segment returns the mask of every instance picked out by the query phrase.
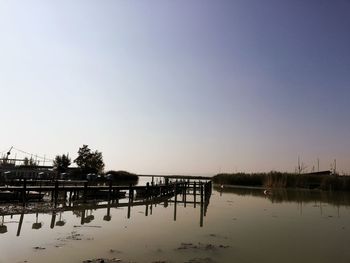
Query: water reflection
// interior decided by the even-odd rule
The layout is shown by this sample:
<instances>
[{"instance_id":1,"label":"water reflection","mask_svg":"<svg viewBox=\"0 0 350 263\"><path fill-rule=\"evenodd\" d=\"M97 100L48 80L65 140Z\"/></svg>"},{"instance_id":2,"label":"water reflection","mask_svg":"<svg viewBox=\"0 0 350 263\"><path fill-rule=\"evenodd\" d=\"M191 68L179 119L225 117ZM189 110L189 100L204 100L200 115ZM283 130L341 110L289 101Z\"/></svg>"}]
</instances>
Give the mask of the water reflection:
<instances>
[{"instance_id":1,"label":"water reflection","mask_svg":"<svg viewBox=\"0 0 350 263\"><path fill-rule=\"evenodd\" d=\"M0 227L0 234L3 234L7 233L6 219L18 215L20 216L18 222L16 236L20 236L24 219L26 215L35 215L35 222L32 223L31 230L40 230L43 226L43 222L40 221L40 215L50 215L50 229L54 229L56 227L62 227L66 225L66 221L64 217L65 213L72 212L76 217L80 218L80 225L89 224L95 220L95 216L94 214L96 210L105 210L106 212L102 219L104 221L112 221L111 209L118 208L126 208L127 217L129 220L132 216L132 207L144 207L144 214L146 217L153 214L153 208L159 205L166 208L171 204L174 208L173 214L174 212L173 220L177 221L177 210L179 205L183 206L185 209L187 205L193 205L194 208L200 206L199 213L199 225L203 227L207 209L209 204L210 194L204 195L203 191L198 193L201 189L193 190L187 189L178 194L171 196L166 196L150 198L136 199L131 194L128 198L118 199L113 199L108 201L104 200L92 200L85 202L79 201L75 201L71 199L62 201L49 208L45 202L35 204L33 208L25 208L20 212L9 209L2 213L2 221ZM201 198L199 202L196 197L199 194Z\"/></svg>"},{"instance_id":2,"label":"water reflection","mask_svg":"<svg viewBox=\"0 0 350 263\"><path fill-rule=\"evenodd\" d=\"M2 221L0 227L0 234L3 234L7 232L7 227L8 226L4 225L4 216L2 216Z\"/></svg>"},{"instance_id":3,"label":"water reflection","mask_svg":"<svg viewBox=\"0 0 350 263\"><path fill-rule=\"evenodd\" d=\"M253 188L249 188L229 187L221 188L218 186L214 186L214 189L221 193L232 193L241 196L249 196L265 198L269 199L273 203L320 203L329 204L335 206L350 206L350 195L348 192L332 191L309 190L303 189L277 189L269 190L269 193L264 192L265 189Z\"/></svg>"},{"instance_id":4,"label":"water reflection","mask_svg":"<svg viewBox=\"0 0 350 263\"><path fill-rule=\"evenodd\" d=\"M36 213L36 221L37 222L33 223L32 228L33 229L39 230L38 229L42 228L42 223L40 222L38 222L39 213Z\"/></svg>"}]
</instances>

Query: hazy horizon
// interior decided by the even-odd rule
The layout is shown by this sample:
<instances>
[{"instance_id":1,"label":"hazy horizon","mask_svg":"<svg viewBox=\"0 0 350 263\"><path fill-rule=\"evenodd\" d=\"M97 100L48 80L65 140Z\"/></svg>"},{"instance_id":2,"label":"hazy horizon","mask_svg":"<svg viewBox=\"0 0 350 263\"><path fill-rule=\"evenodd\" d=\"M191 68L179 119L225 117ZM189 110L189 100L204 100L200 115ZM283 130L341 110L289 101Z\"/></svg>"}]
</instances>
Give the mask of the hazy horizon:
<instances>
[{"instance_id":1,"label":"hazy horizon","mask_svg":"<svg viewBox=\"0 0 350 263\"><path fill-rule=\"evenodd\" d=\"M68 152L73 160L82 144L102 152L107 169L123 170L143 174L185 174L208 175L224 172L294 171L299 157L309 170L314 166L317 170L317 158L320 158L320 170L327 170L336 158L338 171L350 174L350 124L349 120L350 88L350 2L345 0L325 1L260 0L212 1L51 1L12 1L0 0L0 101L2 116L0 151L7 151L11 146L49 158Z\"/></svg>"}]
</instances>

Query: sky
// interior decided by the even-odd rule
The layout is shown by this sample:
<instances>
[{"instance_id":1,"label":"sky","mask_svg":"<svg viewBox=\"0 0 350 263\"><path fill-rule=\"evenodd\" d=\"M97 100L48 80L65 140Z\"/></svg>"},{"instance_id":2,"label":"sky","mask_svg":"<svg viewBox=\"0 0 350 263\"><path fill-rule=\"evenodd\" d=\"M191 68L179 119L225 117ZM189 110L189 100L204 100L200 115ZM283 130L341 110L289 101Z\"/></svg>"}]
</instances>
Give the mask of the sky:
<instances>
[{"instance_id":1,"label":"sky","mask_svg":"<svg viewBox=\"0 0 350 263\"><path fill-rule=\"evenodd\" d=\"M294 171L299 157L310 172L320 159L320 170L330 169L330 164L336 159L338 172L350 173L350 0L226 0L206 0L94 1L88 0L34 1L0 0L0 106L2 110L0 130L0 152L12 146L50 159L58 154L69 153L72 159L76 158L78 149L84 144L103 153L106 169L124 170L142 174L178 174L211 175L222 172Z\"/></svg>"}]
</instances>

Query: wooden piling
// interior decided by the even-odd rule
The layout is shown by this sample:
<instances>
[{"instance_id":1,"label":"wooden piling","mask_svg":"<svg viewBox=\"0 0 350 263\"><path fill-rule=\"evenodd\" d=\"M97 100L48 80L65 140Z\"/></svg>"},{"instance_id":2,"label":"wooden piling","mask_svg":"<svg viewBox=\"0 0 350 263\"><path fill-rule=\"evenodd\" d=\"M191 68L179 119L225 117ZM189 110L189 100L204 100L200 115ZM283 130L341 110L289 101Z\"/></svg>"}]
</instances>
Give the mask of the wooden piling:
<instances>
[{"instance_id":1,"label":"wooden piling","mask_svg":"<svg viewBox=\"0 0 350 263\"><path fill-rule=\"evenodd\" d=\"M204 196L203 185L201 182L200 189L201 199L200 203L201 201L201 205L202 207L204 200Z\"/></svg>"},{"instance_id":2,"label":"wooden piling","mask_svg":"<svg viewBox=\"0 0 350 263\"><path fill-rule=\"evenodd\" d=\"M184 183L183 197L184 207L186 207L186 200L187 196L186 198L187 192L187 182Z\"/></svg>"},{"instance_id":3,"label":"wooden piling","mask_svg":"<svg viewBox=\"0 0 350 263\"><path fill-rule=\"evenodd\" d=\"M194 208L196 208L196 193L197 195L196 191L197 193L196 186L196 182L194 182L193 187L194 202Z\"/></svg>"},{"instance_id":4,"label":"wooden piling","mask_svg":"<svg viewBox=\"0 0 350 263\"><path fill-rule=\"evenodd\" d=\"M26 179L24 179L23 183L22 198L23 206L25 206L26 198L26 182L27 184Z\"/></svg>"},{"instance_id":5,"label":"wooden piling","mask_svg":"<svg viewBox=\"0 0 350 263\"><path fill-rule=\"evenodd\" d=\"M129 201L132 200L133 200L133 191L132 184L130 184L129 187Z\"/></svg>"},{"instance_id":6,"label":"wooden piling","mask_svg":"<svg viewBox=\"0 0 350 263\"><path fill-rule=\"evenodd\" d=\"M148 199L150 195L150 189L148 181L146 184L146 194L145 195L146 199Z\"/></svg>"},{"instance_id":7,"label":"wooden piling","mask_svg":"<svg viewBox=\"0 0 350 263\"><path fill-rule=\"evenodd\" d=\"M177 187L178 187L176 183L175 185L175 189L174 193L175 197L174 208L174 221L176 221L177 215Z\"/></svg>"}]
</instances>

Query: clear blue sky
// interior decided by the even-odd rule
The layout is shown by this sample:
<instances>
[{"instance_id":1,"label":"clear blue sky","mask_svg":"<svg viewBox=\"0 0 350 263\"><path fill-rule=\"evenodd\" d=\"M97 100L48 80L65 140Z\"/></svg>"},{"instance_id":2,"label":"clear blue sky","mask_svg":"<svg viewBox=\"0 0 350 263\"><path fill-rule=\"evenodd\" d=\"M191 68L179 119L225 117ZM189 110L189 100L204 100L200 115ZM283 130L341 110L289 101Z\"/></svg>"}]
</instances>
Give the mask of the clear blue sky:
<instances>
[{"instance_id":1,"label":"clear blue sky","mask_svg":"<svg viewBox=\"0 0 350 263\"><path fill-rule=\"evenodd\" d=\"M350 171L350 0L320 1L283 0L171 1L32 1L0 0L0 104L1 108L0 151L12 145L30 152L51 156L68 152L74 158L79 147L84 143L103 152L107 169L122 169L140 173L178 173L211 174L221 171L267 171L271 170L294 171L299 155L310 170L320 157L321 169L329 169L331 161L336 158L339 171Z\"/></svg>"}]
</instances>

